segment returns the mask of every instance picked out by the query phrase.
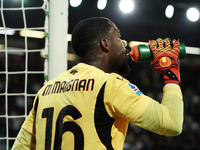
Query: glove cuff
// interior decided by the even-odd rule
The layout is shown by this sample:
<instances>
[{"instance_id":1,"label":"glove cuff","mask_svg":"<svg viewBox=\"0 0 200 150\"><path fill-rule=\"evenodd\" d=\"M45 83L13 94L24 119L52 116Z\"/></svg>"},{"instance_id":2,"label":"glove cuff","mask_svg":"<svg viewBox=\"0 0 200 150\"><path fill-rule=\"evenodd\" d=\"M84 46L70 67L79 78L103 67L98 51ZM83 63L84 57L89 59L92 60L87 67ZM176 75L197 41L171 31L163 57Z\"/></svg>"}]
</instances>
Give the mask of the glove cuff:
<instances>
[{"instance_id":1,"label":"glove cuff","mask_svg":"<svg viewBox=\"0 0 200 150\"><path fill-rule=\"evenodd\" d=\"M174 83L179 85L180 83L180 73L179 69L172 68L167 70L166 70L161 74L161 78L163 81L163 83L164 85L168 83Z\"/></svg>"}]
</instances>

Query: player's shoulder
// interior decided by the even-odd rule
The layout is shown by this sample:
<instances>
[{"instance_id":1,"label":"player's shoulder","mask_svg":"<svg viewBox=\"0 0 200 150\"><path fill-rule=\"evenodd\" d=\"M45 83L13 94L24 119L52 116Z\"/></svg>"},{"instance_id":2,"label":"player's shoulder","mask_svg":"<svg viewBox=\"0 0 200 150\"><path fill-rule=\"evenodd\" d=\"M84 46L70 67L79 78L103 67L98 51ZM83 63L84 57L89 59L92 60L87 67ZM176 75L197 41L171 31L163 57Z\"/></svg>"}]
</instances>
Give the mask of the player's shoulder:
<instances>
[{"instance_id":1,"label":"player's shoulder","mask_svg":"<svg viewBox=\"0 0 200 150\"><path fill-rule=\"evenodd\" d=\"M107 86L106 88L111 91L113 92L116 91L116 93L126 93L123 95L130 95L131 93L131 95L135 94L133 95L137 95L139 96L143 94L135 84L130 83L130 81L115 73L112 73L109 78L107 82Z\"/></svg>"},{"instance_id":2,"label":"player's shoulder","mask_svg":"<svg viewBox=\"0 0 200 150\"><path fill-rule=\"evenodd\" d=\"M106 85L107 89L113 89L113 90L117 89L122 86L128 83L129 83L129 81L120 75L115 73L111 73L111 75L110 73L107 79Z\"/></svg>"},{"instance_id":3,"label":"player's shoulder","mask_svg":"<svg viewBox=\"0 0 200 150\"><path fill-rule=\"evenodd\" d=\"M113 80L113 81L121 83L124 83L127 82L125 83L129 82L129 81L120 75L116 73L111 73L108 78L109 80Z\"/></svg>"}]
</instances>

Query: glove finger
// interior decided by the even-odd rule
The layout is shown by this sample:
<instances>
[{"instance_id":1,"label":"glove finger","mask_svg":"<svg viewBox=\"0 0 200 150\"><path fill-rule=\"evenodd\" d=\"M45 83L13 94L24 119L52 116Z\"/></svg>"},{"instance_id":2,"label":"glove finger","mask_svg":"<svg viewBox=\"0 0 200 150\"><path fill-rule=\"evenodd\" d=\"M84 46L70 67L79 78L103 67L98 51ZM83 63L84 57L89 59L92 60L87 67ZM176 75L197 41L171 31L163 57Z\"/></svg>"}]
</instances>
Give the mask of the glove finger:
<instances>
[{"instance_id":1,"label":"glove finger","mask_svg":"<svg viewBox=\"0 0 200 150\"><path fill-rule=\"evenodd\" d=\"M179 41L177 40L173 40L172 44L173 42L173 51L176 55L177 57L178 58L180 50L180 48Z\"/></svg>"},{"instance_id":2,"label":"glove finger","mask_svg":"<svg viewBox=\"0 0 200 150\"><path fill-rule=\"evenodd\" d=\"M172 42L173 44L173 48L179 48L180 50L179 41L174 39Z\"/></svg>"},{"instance_id":3,"label":"glove finger","mask_svg":"<svg viewBox=\"0 0 200 150\"><path fill-rule=\"evenodd\" d=\"M165 46L166 48L171 49L172 47L171 48L171 43L169 38L165 38L164 40Z\"/></svg>"},{"instance_id":4,"label":"glove finger","mask_svg":"<svg viewBox=\"0 0 200 150\"><path fill-rule=\"evenodd\" d=\"M164 45L164 41L160 38L159 38L156 40L158 44L158 50L163 48L164 47L163 43Z\"/></svg>"},{"instance_id":5,"label":"glove finger","mask_svg":"<svg viewBox=\"0 0 200 150\"><path fill-rule=\"evenodd\" d=\"M153 53L157 48L157 42L154 40L150 40L149 43L150 49Z\"/></svg>"}]
</instances>

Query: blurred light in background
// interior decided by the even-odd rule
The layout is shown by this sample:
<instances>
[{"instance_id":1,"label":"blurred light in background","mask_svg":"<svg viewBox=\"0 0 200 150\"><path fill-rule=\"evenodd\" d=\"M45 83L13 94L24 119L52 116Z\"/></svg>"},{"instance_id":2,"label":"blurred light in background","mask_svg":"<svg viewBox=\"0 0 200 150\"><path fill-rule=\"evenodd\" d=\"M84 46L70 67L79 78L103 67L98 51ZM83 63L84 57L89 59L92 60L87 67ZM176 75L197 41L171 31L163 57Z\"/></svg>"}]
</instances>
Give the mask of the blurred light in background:
<instances>
[{"instance_id":1,"label":"blurred light in background","mask_svg":"<svg viewBox=\"0 0 200 150\"><path fill-rule=\"evenodd\" d=\"M67 41L71 41L72 37L71 33L70 35L69 33L67 36Z\"/></svg>"},{"instance_id":2,"label":"blurred light in background","mask_svg":"<svg viewBox=\"0 0 200 150\"><path fill-rule=\"evenodd\" d=\"M3 29L5 28L0 27L0 34L6 35L4 34L9 35L14 35L15 34L15 30L13 30L6 28L6 30Z\"/></svg>"},{"instance_id":3,"label":"blurred light in background","mask_svg":"<svg viewBox=\"0 0 200 150\"><path fill-rule=\"evenodd\" d=\"M196 22L199 18L199 11L195 8L189 8L187 11L186 15L189 20L193 22Z\"/></svg>"},{"instance_id":4,"label":"blurred light in background","mask_svg":"<svg viewBox=\"0 0 200 150\"><path fill-rule=\"evenodd\" d=\"M22 30L19 32L20 36L24 37L25 36L33 38L40 38L41 39L45 37L45 32L41 31L31 30Z\"/></svg>"},{"instance_id":5,"label":"blurred light in background","mask_svg":"<svg viewBox=\"0 0 200 150\"><path fill-rule=\"evenodd\" d=\"M186 47L186 54L200 55L200 48L196 47Z\"/></svg>"},{"instance_id":6,"label":"blurred light in background","mask_svg":"<svg viewBox=\"0 0 200 150\"><path fill-rule=\"evenodd\" d=\"M70 0L70 5L73 7L77 7L81 4L82 0Z\"/></svg>"},{"instance_id":7,"label":"blurred light in background","mask_svg":"<svg viewBox=\"0 0 200 150\"><path fill-rule=\"evenodd\" d=\"M130 13L134 8L134 4L132 0L121 0L119 4L119 7L122 12L126 13Z\"/></svg>"},{"instance_id":8,"label":"blurred light in background","mask_svg":"<svg viewBox=\"0 0 200 150\"><path fill-rule=\"evenodd\" d=\"M168 5L166 8L165 12L165 16L168 18L172 18L174 13L174 7L172 5Z\"/></svg>"},{"instance_id":9,"label":"blurred light in background","mask_svg":"<svg viewBox=\"0 0 200 150\"><path fill-rule=\"evenodd\" d=\"M20 36L25 37L25 36L28 37L33 38L37 38L41 39L45 37L46 35L44 31L29 30L24 31L26 30L21 30L19 33ZM72 35L71 34L67 34L67 41L71 41Z\"/></svg>"},{"instance_id":10,"label":"blurred light in background","mask_svg":"<svg viewBox=\"0 0 200 150\"><path fill-rule=\"evenodd\" d=\"M130 41L129 44L130 49L131 48L136 45L143 44L145 45L150 43L147 42L135 41Z\"/></svg>"},{"instance_id":11,"label":"blurred light in background","mask_svg":"<svg viewBox=\"0 0 200 150\"><path fill-rule=\"evenodd\" d=\"M105 8L107 4L107 0L98 0L97 4L97 8L100 10L106 9Z\"/></svg>"}]
</instances>

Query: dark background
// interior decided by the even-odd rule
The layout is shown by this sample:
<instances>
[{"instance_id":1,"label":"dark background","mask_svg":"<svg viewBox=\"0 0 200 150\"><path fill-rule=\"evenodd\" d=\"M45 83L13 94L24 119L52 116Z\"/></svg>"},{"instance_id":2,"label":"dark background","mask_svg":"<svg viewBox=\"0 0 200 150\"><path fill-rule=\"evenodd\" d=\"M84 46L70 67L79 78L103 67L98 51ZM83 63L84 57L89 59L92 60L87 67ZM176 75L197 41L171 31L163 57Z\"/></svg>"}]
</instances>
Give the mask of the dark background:
<instances>
[{"instance_id":1,"label":"dark background","mask_svg":"<svg viewBox=\"0 0 200 150\"><path fill-rule=\"evenodd\" d=\"M133 41L131 40L140 41L147 41L150 39L154 39L159 37L163 38L168 37L173 38L171 39L178 38L188 46L200 47L200 20L193 22L189 21L186 17L186 13L187 9L191 7L195 7L200 10L200 0L194 0L190 1L186 0L134 0L135 5L134 9L131 13L127 14L121 12L118 7L120 0L108 0L107 6L104 10L100 10L96 7L97 1L95 0L84 0L78 8L69 7L69 32L70 34L73 28L80 20L88 17L99 16L107 17L111 19L118 27L121 31L122 35L122 38L128 41ZM174 15L171 19L165 18L165 10L168 4L173 5L175 10Z\"/></svg>"}]
</instances>

